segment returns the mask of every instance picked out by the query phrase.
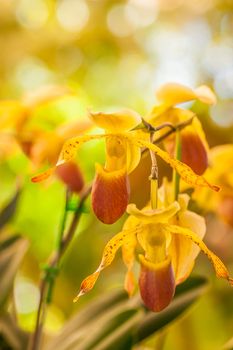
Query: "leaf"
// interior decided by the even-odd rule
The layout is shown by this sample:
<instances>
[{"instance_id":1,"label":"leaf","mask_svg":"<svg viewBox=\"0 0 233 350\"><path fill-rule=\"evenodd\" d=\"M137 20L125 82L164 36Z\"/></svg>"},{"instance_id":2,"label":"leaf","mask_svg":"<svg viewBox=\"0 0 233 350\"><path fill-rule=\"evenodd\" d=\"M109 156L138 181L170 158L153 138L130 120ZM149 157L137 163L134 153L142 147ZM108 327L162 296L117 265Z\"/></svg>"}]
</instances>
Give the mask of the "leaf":
<instances>
[{"instance_id":1,"label":"leaf","mask_svg":"<svg viewBox=\"0 0 233 350\"><path fill-rule=\"evenodd\" d=\"M105 294L92 302L71 319L65 325L58 335L50 342L46 348L46 350L50 350L58 348L62 350L63 349L68 349L67 345L69 342L69 337L71 337L73 333L78 332L84 327L95 320L99 317L104 313L104 314L111 308L119 304L128 299L127 293L123 290L121 290L113 293Z\"/></svg>"},{"instance_id":2,"label":"leaf","mask_svg":"<svg viewBox=\"0 0 233 350\"><path fill-rule=\"evenodd\" d=\"M177 287L177 291L175 299L173 301L166 309L159 313L148 312L138 327L135 333L135 344L145 339L171 322L181 315L185 310L189 307L202 295L207 283L206 279L199 277L195 277L189 279L181 285Z\"/></svg>"},{"instance_id":3,"label":"leaf","mask_svg":"<svg viewBox=\"0 0 233 350\"><path fill-rule=\"evenodd\" d=\"M0 308L2 307L13 285L15 275L19 267L19 265L23 258L28 247L28 243L25 239L21 238L17 238L14 236L5 241L0 244L0 278L1 282L0 295Z\"/></svg>"},{"instance_id":4,"label":"leaf","mask_svg":"<svg viewBox=\"0 0 233 350\"><path fill-rule=\"evenodd\" d=\"M27 333L22 331L17 325L13 319L8 313L4 313L0 318L0 328L1 332L0 339L0 348L6 349L23 350L27 349L27 345L28 343L29 337Z\"/></svg>"},{"instance_id":5,"label":"leaf","mask_svg":"<svg viewBox=\"0 0 233 350\"><path fill-rule=\"evenodd\" d=\"M174 300L168 308L159 313L152 313L145 309L139 296L127 300L126 293L122 294L115 294L112 296L102 297L87 307L71 320L70 320L57 337L52 340L45 349L50 350L57 348L60 350L74 350L78 349L87 350L109 350L128 349L132 348L133 344L136 344L162 328L181 315L187 308L193 304L202 293L207 281L204 278L199 277L195 278L191 278L180 286L177 287L177 294Z\"/></svg>"},{"instance_id":6,"label":"leaf","mask_svg":"<svg viewBox=\"0 0 233 350\"><path fill-rule=\"evenodd\" d=\"M14 214L16 210L17 205L21 192L22 191L18 190L10 201L1 212L0 215L0 229L9 221Z\"/></svg>"}]
</instances>

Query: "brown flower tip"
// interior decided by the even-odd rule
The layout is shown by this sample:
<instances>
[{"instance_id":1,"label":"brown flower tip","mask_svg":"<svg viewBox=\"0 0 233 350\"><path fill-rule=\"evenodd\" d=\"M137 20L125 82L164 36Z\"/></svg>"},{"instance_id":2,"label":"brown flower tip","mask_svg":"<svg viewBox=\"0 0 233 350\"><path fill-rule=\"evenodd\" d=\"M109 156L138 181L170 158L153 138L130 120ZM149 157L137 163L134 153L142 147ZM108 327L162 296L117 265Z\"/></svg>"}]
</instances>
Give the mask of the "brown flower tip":
<instances>
[{"instance_id":1,"label":"brown flower tip","mask_svg":"<svg viewBox=\"0 0 233 350\"><path fill-rule=\"evenodd\" d=\"M84 185L84 180L81 171L78 166L75 162L70 161L58 166L56 170L56 173L61 180L65 183L72 192L78 193L83 189Z\"/></svg>"},{"instance_id":2,"label":"brown flower tip","mask_svg":"<svg viewBox=\"0 0 233 350\"><path fill-rule=\"evenodd\" d=\"M228 224L233 227L233 196L227 196L223 197L217 208L217 212L220 217Z\"/></svg>"},{"instance_id":3,"label":"brown flower tip","mask_svg":"<svg viewBox=\"0 0 233 350\"><path fill-rule=\"evenodd\" d=\"M183 130L181 133L181 138L182 156L181 160L186 164L191 167L194 172L199 175L201 175L204 173L208 166L208 157L206 148L204 144L199 136L196 132Z\"/></svg>"},{"instance_id":4,"label":"brown flower tip","mask_svg":"<svg viewBox=\"0 0 233 350\"><path fill-rule=\"evenodd\" d=\"M139 281L139 285L141 297L146 307L152 311L157 312L161 311L168 306L172 299L174 295L175 291L175 280L170 258L156 264L150 262L143 256L139 254L139 258L141 263L141 271Z\"/></svg>"},{"instance_id":5,"label":"brown flower tip","mask_svg":"<svg viewBox=\"0 0 233 350\"><path fill-rule=\"evenodd\" d=\"M128 177L124 169L109 172L104 169L100 164L96 164L96 174L92 189L92 204L93 210L95 214L99 220L106 224L111 224L118 220L124 213L128 204L129 196L129 184Z\"/></svg>"}]
</instances>

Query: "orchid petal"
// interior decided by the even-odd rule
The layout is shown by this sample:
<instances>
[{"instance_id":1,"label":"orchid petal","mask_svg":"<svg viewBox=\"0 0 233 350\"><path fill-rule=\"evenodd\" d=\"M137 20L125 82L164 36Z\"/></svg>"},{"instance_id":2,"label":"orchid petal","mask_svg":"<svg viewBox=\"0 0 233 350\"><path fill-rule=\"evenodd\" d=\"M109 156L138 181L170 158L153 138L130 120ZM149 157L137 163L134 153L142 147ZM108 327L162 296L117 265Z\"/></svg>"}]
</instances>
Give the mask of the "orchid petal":
<instances>
[{"instance_id":1,"label":"orchid petal","mask_svg":"<svg viewBox=\"0 0 233 350\"><path fill-rule=\"evenodd\" d=\"M80 290L78 294L74 299L74 303L75 302L79 299L79 297L85 294L91 290L94 286L99 276L100 272L110 265L114 259L117 251L122 245L127 243L131 238L131 237L137 233L137 227L133 228L135 229L129 230L124 230L114 236L107 244L104 249L102 258L101 262L99 266L95 272L84 279L81 284Z\"/></svg>"},{"instance_id":2,"label":"orchid petal","mask_svg":"<svg viewBox=\"0 0 233 350\"><path fill-rule=\"evenodd\" d=\"M78 148L83 144L89 141L106 137L109 135L83 135L85 136L81 136L73 138L72 138L66 141L62 148L59 159L56 165L56 167L52 167L47 170L44 172L32 178L32 182L38 182L42 181L46 179L51 175L53 174L57 166L58 166L73 159L75 156Z\"/></svg>"},{"instance_id":3,"label":"orchid petal","mask_svg":"<svg viewBox=\"0 0 233 350\"><path fill-rule=\"evenodd\" d=\"M138 113L134 111L129 109L126 109L121 111L113 113L104 113L100 112L96 113L89 112L89 116L94 122L97 126L104 129L108 132L115 133L128 131L134 128L139 124L141 123L141 117Z\"/></svg>"},{"instance_id":4,"label":"orchid petal","mask_svg":"<svg viewBox=\"0 0 233 350\"><path fill-rule=\"evenodd\" d=\"M143 140L130 137L124 135L124 137L126 137L134 143L140 147L145 147L151 150L166 162L173 168L177 171L183 180L187 183L193 186L195 186L208 187L217 192L221 189L218 186L210 184L205 178L194 173L190 167L176 159L170 157L168 153L164 151L157 146L149 142Z\"/></svg>"},{"instance_id":5,"label":"orchid petal","mask_svg":"<svg viewBox=\"0 0 233 350\"><path fill-rule=\"evenodd\" d=\"M178 284L184 281L188 277L192 270L194 263L195 258L196 258L200 251L200 249L189 239L183 236L179 235L172 235L171 242L169 246L169 251L172 258L172 263L174 270L176 278L176 283ZM181 227L184 227L196 233L196 234L201 240L204 236L206 231L206 227L204 218L200 216L195 213L187 210L179 213L178 218L178 222Z\"/></svg>"},{"instance_id":6,"label":"orchid petal","mask_svg":"<svg viewBox=\"0 0 233 350\"><path fill-rule=\"evenodd\" d=\"M168 83L161 86L157 91L156 96L159 102L167 106L173 106L177 104L197 99L207 104L212 104L216 103L216 98L213 92L207 86L203 85L195 89L192 89L184 85L176 83Z\"/></svg>"},{"instance_id":7,"label":"orchid petal","mask_svg":"<svg viewBox=\"0 0 233 350\"><path fill-rule=\"evenodd\" d=\"M164 232L172 234L176 234L181 235L185 237L195 243L208 258L212 264L215 270L217 278L223 278L227 280L233 287L233 278L231 278L228 271L226 267L220 259L210 250L208 248L205 244L200 237L190 230L186 228L180 226L165 224L164 223L163 228Z\"/></svg>"},{"instance_id":8,"label":"orchid petal","mask_svg":"<svg viewBox=\"0 0 233 350\"><path fill-rule=\"evenodd\" d=\"M127 272L125 278L125 284L124 282L125 289L128 293L130 297L133 293L135 288L135 278L133 273L132 270L135 259L135 251L137 243L137 239L136 239L135 235L130 235L129 239L128 240L122 247L122 255L123 261L125 265L127 268ZM124 226L124 229L133 229L134 225L135 225L134 220L129 220L134 218L133 217L129 217Z\"/></svg>"}]
</instances>

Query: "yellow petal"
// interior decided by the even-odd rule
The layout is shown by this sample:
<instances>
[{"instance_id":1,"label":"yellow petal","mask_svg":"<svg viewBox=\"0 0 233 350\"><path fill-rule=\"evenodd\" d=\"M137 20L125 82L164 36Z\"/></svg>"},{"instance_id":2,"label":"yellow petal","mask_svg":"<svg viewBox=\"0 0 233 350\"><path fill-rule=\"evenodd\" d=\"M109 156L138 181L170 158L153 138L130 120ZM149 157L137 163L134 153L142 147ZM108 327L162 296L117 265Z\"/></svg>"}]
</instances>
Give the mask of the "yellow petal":
<instances>
[{"instance_id":1,"label":"yellow petal","mask_svg":"<svg viewBox=\"0 0 233 350\"><path fill-rule=\"evenodd\" d=\"M73 138L72 138L66 141L62 148L59 159L55 167L53 167L40 174L39 174L32 178L32 182L38 182L42 181L46 179L55 171L56 167L63 164L71 160L75 157L78 147L87 142L91 140L103 138L107 136L108 135L83 135L85 136L81 136Z\"/></svg>"},{"instance_id":2,"label":"yellow petal","mask_svg":"<svg viewBox=\"0 0 233 350\"><path fill-rule=\"evenodd\" d=\"M165 104L171 106L192 100L196 98L196 95L194 91L190 88L181 84L175 83L169 83L162 85L156 92L156 96L159 102L163 104Z\"/></svg>"},{"instance_id":3,"label":"yellow petal","mask_svg":"<svg viewBox=\"0 0 233 350\"><path fill-rule=\"evenodd\" d=\"M187 183L193 186L195 186L208 187L217 192L221 189L218 186L210 184L205 178L194 173L190 167L176 159L170 157L168 153L162 150L157 146L149 142L142 140L134 138L128 136L124 136L140 147L145 147L151 150L161 158L179 173L180 177Z\"/></svg>"},{"instance_id":4,"label":"yellow petal","mask_svg":"<svg viewBox=\"0 0 233 350\"><path fill-rule=\"evenodd\" d=\"M173 106L177 104L197 99L207 104L212 104L216 103L216 98L214 94L209 87L203 85L195 89L194 90L184 85L176 83L168 83L161 86L157 91L156 96L159 102L167 106Z\"/></svg>"},{"instance_id":5,"label":"yellow petal","mask_svg":"<svg viewBox=\"0 0 233 350\"><path fill-rule=\"evenodd\" d=\"M146 209L139 210L136 206L135 204L129 204L127 207L127 213L137 218L140 222L147 223L152 223L154 224L159 223L166 222L178 212L180 208L178 202L174 202L167 207L163 209Z\"/></svg>"},{"instance_id":6,"label":"yellow petal","mask_svg":"<svg viewBox=\"0 0 233 350\"><path fill-rule=\"evenodd\" d=\"M123 261L125 265L127 268L127 273L126 273L124 286L130 297L133 293L135 288L135 278L133 273L132 270L135 259L135 251L137 243L137 239L134 235L130 235L129 239L128 240L122 247L122 255ZM132 226L131 229L133 228Z\"/></svg>"},{"instance_id":7,"label":"yellow petal","mask_svg":"<svg viewBox=\"0 0 233 350\"><path fill-rule=\"evenodd\" d=\"M207 86L203 85L195 89L194 88L194 92L198 99L202 102L209 105L215 104L217 101L216 102L216 97L212 90Z\"/></svg>"},{"instance_id":8,"label":"yellow petal","mask_svg":"<svg viewBox=\"0 0 233 350\"><path fill-rule=\"evenodd\" d=\"M104 249L102 258L101 262L99 266L95 272L84 279L81 284L80 290L78 294L74 299L74 303L75 302L79 299L79 297L85 294L91 290L94 286L96 282L101 271L107 267L111 264L115 257L115 255L118 249L129 240L130 240L131 236L136 234L137 230L137 228L136 228L132 230L124 230L114 236L107 244Z\"/></svg>"},{"instance_id":9,"label":"yellow petal","mask_svg":"<svg viewBox=\"0 0 233 350\"><path fill-rule=\"evenodd\" d=\"M169 246L169 253L172 258L172 263L175 274L177 284L182 282L188 277L192 270L194 263L194 261L198 254L200 250L191 240L181 235L172 235L171 242ZM204 236L206 231L205 219L195 213L187 210L179 213L178 217L178 224L183 227L187 228L195 233L201 240Z\"/></svg>"},{"instance_id":10,"label":"yellow petal","mask_svg":"<svg viewBox=\"0 0 233 350\"><path fill-rule=\"evenodd\" d=\"M58 162L56 165L58 165L62 164L67 161L72 160L75 156L78 148L83 144L87 142L92 140L104 138L108 136L109 135L85 135L76 137L70 139L65 142L62 148Z\"/></svg>"},{"instance_id":11,"label":"yellow petal","mask_svg":"<svg viewBox=\"0 0 233 350\"><path fill-rule=\"evenodd\" d=\"M226 267L220 259L211 251L208 248L205 244L195 233L188 229L180 226L164 224L163 227L164 231L167 233L182 235L183 236L195 243L208 258L211 262L215 270L216 274L217 277L227 279L232 286L233 286L233 280L229 275L229 273Z\"/></svg>"},{"instance_id":12,"label":"yellow petal","mask_svg":"<svg viewBox=\"0 0 233 350\"><path fill-rule=\"evenodd\" d=\"M98 127L105 129L108 132L115 133L128 131L134 128L139 124L141 123L141 117L138 113L134 111L129 109L126 109L121 111L113 113L101 113L103 112L94 113L90 112L89 115L90 117Z\"/></svg>"},{"instance_id":13,"label":"yellow petal","mask_svg":"<svg viewBox=\"0 0 233 350\"><path fill-rule=\"evenodd\" d=\"M130 142L127 141L126 143L127 151L126 155L127 159L126 163L127 173L130 174L138 165L140 161L141 157L141 151L139 147L137 146L136 146Z\"/></svg>"}]
</instances>

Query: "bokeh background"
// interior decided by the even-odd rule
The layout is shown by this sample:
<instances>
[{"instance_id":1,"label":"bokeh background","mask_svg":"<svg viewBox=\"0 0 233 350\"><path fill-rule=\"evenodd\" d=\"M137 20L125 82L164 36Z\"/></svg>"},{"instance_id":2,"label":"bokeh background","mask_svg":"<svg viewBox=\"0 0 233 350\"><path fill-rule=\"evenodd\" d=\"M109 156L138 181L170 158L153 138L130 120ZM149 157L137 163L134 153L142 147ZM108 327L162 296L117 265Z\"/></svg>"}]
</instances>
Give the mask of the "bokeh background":
<instances>
[{"instance_id":1,"label":"bokeh background","mask_svg":"<svg viewBox=\"0 0 233 350\"><path fill-rule=\"evenodd\" d=\"M163 82L174 81L193 87L204 83L210 85L216 93L219 103L208 109L197 103L190 105L199 115L211 146L233 142L233 0L130 0L126 1L92 0L0 0L0 99L18 99L26 93L45 85L52 84L69 86L74 94L50 103L38 110L35 117L47 131L65 121L86 119L86 108L105 111L125 107L133 108L143 115L149 112L155 102L155 91ZM32 184L29 179L34 170L26 156L20 151L8 155L2 135L0 155L0 208L13 196L19 176L24 185L16 215L7 230L21 234L30 241L30 248L16 277L14 292L19 322L24 329L32 330L38 298L38 285L40 269L54 248L64 203L65 191L64 185L58 181L51 181L46 184ZM92 293L82 298L76 306L71 302L82 279L96 268L105 242L120 229L124 218L111 227L98 223L91 212L83 216L74 240L64 259L61 272L55 288L54 301L49 310L47 324L47 332L56 332L71 315L104 291L111 290L123 285L124 268L119 255L113 266L104 272ZM207 292L188 314L167 328L163 349L196 350L220 349L233 335L233 304L232 291L224 281L217 281L211 267L204 256L199 256L194 272L207 276L210 280L210 286ZM212 214L207 216L208 226L207 241L212 249L219 254L233 272L233 229ZM143 163L131 177L133 192L132 200L143 206L148 197L149 162L145 158ZM93 178L95 161L104 162L103 143L90 143L81 150L79 160L88 182ZM156 335L150 342L153 349L158 340Z\"/></svg>"}]
</instances>

